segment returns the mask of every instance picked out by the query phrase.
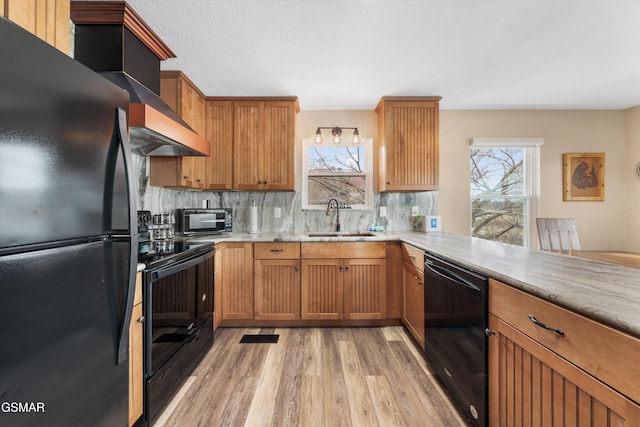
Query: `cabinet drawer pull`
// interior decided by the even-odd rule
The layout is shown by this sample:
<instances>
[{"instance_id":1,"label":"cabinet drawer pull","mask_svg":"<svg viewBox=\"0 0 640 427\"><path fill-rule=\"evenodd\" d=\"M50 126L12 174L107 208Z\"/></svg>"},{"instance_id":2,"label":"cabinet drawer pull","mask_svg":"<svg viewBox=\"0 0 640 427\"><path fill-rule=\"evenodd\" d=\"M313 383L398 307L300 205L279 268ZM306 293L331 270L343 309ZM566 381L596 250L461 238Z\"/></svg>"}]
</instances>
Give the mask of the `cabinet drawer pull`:
<instances>
[{"instance_id":1,"label":"cabinet drawer pull","mask_svg":"<svg viewBox=\"0 0 640 427\"><path fill-rule=\"evenodd\" d=\"M410 258L414 260L417 258L413 255L409 255L409 259Z\"/></svg>"},{"instance_id":2,"label":"cabinet drawer pull","mask_svg":"<svg viewBox=\"0 0 640 427\"><path fill-rule=\"evenodd\" d=\"M530 314L528 316L533 323L538 326L548 330L553 331L560 335L564 335L564 331L558 328L555 328L545 324L539 321L535 318L535 316Z\"/></svg>"},{"instance_id":3,"label":"cabinet drawer pull","mask_svg":"<svg viewBox=\"0 0 640 427\"><path fill-rule=\"evenodd\" d=\"M280 253L284 252L284 249L271 249L270 251L273 253Z\"/></svg>"}]
</instances>

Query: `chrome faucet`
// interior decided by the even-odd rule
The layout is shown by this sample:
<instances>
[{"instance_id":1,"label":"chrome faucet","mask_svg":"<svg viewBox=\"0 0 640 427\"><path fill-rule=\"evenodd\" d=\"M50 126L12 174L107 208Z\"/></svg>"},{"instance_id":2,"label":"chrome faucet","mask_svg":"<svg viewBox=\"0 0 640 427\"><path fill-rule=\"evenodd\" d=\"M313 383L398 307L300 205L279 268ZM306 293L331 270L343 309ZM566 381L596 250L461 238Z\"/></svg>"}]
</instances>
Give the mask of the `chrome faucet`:
<instances>
[{"instance_id":1,"label":"chrome faucet","mask_svg":"<svg viewBox=\"0 0 640 427\"><path fill-rule=\"evenodd\" d=\"M334 207L331 202L335 202L335 207L337 215L336 220L336 232L340 232L340 227L339 206L339 202L334 198L330 198L328 202L326 211L326 215L329 216L330 214L330 209Z\"/></svg>"}]
</instances>

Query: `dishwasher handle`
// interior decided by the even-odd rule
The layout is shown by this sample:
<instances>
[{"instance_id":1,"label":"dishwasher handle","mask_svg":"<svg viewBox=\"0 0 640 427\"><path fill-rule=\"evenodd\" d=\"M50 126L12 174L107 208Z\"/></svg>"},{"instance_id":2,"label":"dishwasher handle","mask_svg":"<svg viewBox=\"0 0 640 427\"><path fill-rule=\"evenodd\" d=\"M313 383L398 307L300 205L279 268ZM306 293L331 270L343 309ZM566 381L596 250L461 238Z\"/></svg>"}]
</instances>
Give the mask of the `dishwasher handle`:
<instances>
[{"instance_id":1,"label":"dishwasher handle","mask_svg":"<svg viewBox=\"0 0 640 427\"><path fill-rule=\"evenodd\" d=\"M445 279L447 283L454 284L462 290L477 296L482 296L482 291L479 287L452 271L443 267L435 265L429 260L425 260L425 266L431 271L435 274Z\"/></svg>"}]
</instances>

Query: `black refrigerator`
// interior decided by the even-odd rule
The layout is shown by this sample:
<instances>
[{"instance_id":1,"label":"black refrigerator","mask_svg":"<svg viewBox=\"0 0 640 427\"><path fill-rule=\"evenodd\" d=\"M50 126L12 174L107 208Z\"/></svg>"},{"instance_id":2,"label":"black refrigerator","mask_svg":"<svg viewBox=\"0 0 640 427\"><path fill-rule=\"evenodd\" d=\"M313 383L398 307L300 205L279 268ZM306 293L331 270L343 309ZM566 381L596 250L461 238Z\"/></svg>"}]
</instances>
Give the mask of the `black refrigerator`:
<instances>
[{"instance_id":1,"label":"black refrigerator","mask_svg":"<svg viewBox=\"0 0 640 427\"><path fill-rule=\"evenodd\" d=\"M0 426L128 426L128 327L131 315L137 260L137 223L134 179L127 130L128 94L91 70L0 16Z\"/></svg>"}]
</instances>

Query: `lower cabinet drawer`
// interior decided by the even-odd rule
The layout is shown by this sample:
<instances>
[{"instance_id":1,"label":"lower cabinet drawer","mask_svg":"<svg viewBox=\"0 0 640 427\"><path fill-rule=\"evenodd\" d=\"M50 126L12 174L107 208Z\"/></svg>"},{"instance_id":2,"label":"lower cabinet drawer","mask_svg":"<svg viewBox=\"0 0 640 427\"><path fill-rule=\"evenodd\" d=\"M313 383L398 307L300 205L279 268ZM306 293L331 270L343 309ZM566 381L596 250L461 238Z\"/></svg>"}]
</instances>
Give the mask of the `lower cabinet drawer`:
<instances>
[{"instance_id":1,"label":"lower cabinet drawer","mask_svg":"<svg viewBox=\"0 0 640 427\"><path fill-rule=\"evenodd\" d=\"M640 341L636 338L502 283L490 279L489 298L489 312L546 347L636 402L640 402L640 364L637 360L640 353Z\"/></svg>"},{"instance_id":2,"label":"lower cabinet drawer","mask_svg":"<svg viewBox=\"0 0 640 427\"><path fill-rule=\"evenodd\" d=\"M283 243L254 243L254 259L296 259L300 258L300 243L296 242L285 242Z\"/></svg>"},{"instance_id":3,"label":"lower cabinet drawer","mask_svg":"<svg viewBox=\"0 0 640 427\"><path fill-rule=\"evenodd\" d=\"M420 271L424 271L424 264L425 252L420 249L402 242L402 260L410 264L414 267Z\"/></svg>"}]
</instances>

